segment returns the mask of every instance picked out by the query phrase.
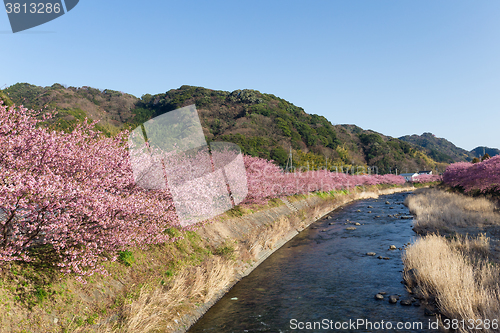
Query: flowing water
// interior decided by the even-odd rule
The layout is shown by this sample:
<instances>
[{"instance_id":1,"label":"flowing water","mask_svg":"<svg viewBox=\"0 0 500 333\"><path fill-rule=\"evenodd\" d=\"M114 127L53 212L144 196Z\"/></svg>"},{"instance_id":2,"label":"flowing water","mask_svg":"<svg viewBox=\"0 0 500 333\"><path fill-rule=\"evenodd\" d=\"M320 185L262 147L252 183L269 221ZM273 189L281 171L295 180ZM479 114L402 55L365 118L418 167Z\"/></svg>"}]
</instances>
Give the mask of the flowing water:
<instances>
[{"instance_id":1,"label":"flowing water","mask_svg":"<svg viewBox=\"0 0 500 333\"><path fill-rule=\"evenodd\" d=\"M395 245L399 248L416 237L411 228L412 220L400 218L409 214L408 210L402 203L408 194L404 193L356 202L330 213L328 217L314 223L278 250L246 277L239 282L190 329L188 333L212 332L216 333L233 332L321 332L332 331L355 332L423 332L436 331L428 326L435 321L435 317L425 317L423 307L407 306L388 303L388 295L399 294L402 300L410 297L402 283L402 272L401 249L389 250L390 245ZM373 296L379 292L386 292L385 300L376 300ZM377 256L367 256L366 252L375 252ZM390 259L378 259L379 254ZM356 230L345 230L354 226Z\"/></svg>"}]
</instances>

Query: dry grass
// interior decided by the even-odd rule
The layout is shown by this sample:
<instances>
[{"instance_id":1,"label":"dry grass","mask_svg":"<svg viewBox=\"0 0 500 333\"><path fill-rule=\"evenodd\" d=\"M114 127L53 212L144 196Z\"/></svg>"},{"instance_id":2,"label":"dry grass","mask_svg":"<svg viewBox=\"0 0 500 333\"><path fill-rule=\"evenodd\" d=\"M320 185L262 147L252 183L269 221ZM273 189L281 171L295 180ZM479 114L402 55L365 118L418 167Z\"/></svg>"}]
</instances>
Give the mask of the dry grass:
<instances>
[{"instance_id":1,"label":"dry grass","mask_svg":"<svg viewBox=\"0 0 500 333\"><path fill-rule=\"evenodd\" d=\"M446 192L433 189L422 192L417 195L408 196L405 203L409 208L412 213L417 215L417 219L414 226L416 231L423 234L435 232L446 233L454 232L465 233L467 228L472 228L472 232L483 230L485 227L496 226L500 226L500 214L497 213L498 209L494 203L484 198L473 198L460 194Z\"/></svg>"},{"instance_id":2,"label":"dry grass","mask_svg":"<svg viewBox=\"0 0 500 333\"><path fill-rule=\"evenodd\" d=\"M495 261L495 249L497 241L489 238L497 235L500 224L498 209L494 203L484 198L473 198L460 194L434 190L427 190L408 197L405 202L412 213L417 215L414 231L425 236L419 239L406 250L403 256L405 267L405 279L410 289L417 290L426 298L435 297L439 312L448 318L462 320L474 320L497 319L500 312L500 268ZM469 332L466 328L459 332ZM444 234L449 236L442 236L438 234Z\"/></svg>"},{"instance_id":3,"label":"dry grass","mask_svg":"<svg viewBox=\"0 0 500 333\"><path fill-rule=\"evenodd\" d=\"M233 263L221 258L216 257L205 262L200 266L187 268L175 277L167 287L143 285L137 299L131 301L126 307L125 321L114 325L107 323L101 325L91 331L96 333L163 332L171 332L182 326L182 317L185 312L211 299L219 290L223 290L231 281L234 277ZM89 327L75 330L76 333L88 332Z\"/></svg>"},{"instance_id":4,"label":"dry grass","mask_svg":"<svg viewBox=\"0 0 500 333\"><path fill-rule=\"evenodd\" d=\"M138 299L130 304L126 323L124 327L124 332L163 332L171 330L178 325L174 322L181 319L178 314L179 308L183 307L186 300L190 300L191 303L195 303L201 304L211 299L217 291L224 289L234 277L234 271L231 263L219 258L215 258L206 262L201 266L190 269L186 269L173 280L172 285L165 290L162 288L156 288L150 289L144 286Z\"/></svg>"},{"instance_id":5,"label":"dry grass","mask_svg":"<svg viewBox=\"0 0 500 333\"><path fill-rule=\"evenodd\" d=\"M405 266L405 276L410 285L416 282L424 296L435 296L440 312L449 318L466 320L473 319L497 319L500 312L500 289L498 284L500 273L499 267L488 262L484 257L489 248L489 239L483 235L474 239L465 238L450 241L440 235L428 235L418 240L406 250L403 259ZM409 269L416 269L415 280L410 278L408 273ZM460 332L468 332L466 329Z\"/></svg>"}]
</instances>

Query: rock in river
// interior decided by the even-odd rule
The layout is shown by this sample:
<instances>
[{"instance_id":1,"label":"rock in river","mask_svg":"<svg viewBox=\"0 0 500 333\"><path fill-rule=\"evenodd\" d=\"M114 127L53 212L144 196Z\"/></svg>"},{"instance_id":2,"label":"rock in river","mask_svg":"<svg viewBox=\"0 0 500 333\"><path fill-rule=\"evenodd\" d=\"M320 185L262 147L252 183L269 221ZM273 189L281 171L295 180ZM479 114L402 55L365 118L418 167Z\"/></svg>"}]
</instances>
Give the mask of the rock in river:
<instances>
[{"instance_id":1,"label":"rock in river","mask_svg":"<svg viewBox=\"0 0 500 333\"><path fill-rule=\"evenodd\" d=\"M400 303L402 305L406 306L410 306L412 303L413 302L409 299L403 299L405 300L401 300Z\"/></svg>"},{"instance_id":2,"label":"rock in river","mask_svg":"<svg viewBox=\"0 0 500 333\"><path fill-rule=\"evenodd\" d=\"M377 254L374 252L369 252L367 253L366 254L366 255L370 256L374 256Z\"/></svg>"},{"instance_id":3,"label":"rock in river","mask_svg":"<svg viewBox=\"0 0 500 333\"><path fill-rule=\"evenodd\" d=\"M375 295L375 299L379 300L383 300L384 298L385 297L381 294L379 293Z\"/></svg>"},{"instance_id":4,"label":"rock in river","mask_svg":"<svg viewBox=\"0 0 500 333\"><path fill-rule=\"evenodd\" d=\"M395 295L390 295L389 298L389 303L393 304L397 303L399 297Z\"/></svg>"}]
</instances>

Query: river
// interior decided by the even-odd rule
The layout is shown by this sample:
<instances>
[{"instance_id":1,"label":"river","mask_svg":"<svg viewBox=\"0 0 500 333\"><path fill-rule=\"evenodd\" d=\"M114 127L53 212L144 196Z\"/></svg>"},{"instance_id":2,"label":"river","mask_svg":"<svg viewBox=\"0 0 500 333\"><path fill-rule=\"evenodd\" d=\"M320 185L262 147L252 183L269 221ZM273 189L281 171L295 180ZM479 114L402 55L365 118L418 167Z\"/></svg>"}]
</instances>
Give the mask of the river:
<instances>
[{"instance_id":1,"label":"river","mask_svg":"<svg viewBox=\"0 0 500 333\"><path fill-rule=\"evenodd\" d=\"M409 214L408 209L402 204L408 193L399 193L378 198L358 201L331 212L329 216L314 223L278 250L246 277L239 282L194 325L190 328L189 333L213 332L217 333L234 332L321 332L333 331L354 332L423 332L436 331L428 326L437 319L425 316L423 307L406 306L388 303L388 295L401 295L401 299L410 298L402 283L402 272L401 250L388 250L391 245L401 248L417 236L411 229L412 219L400 219ZM384 300L376 300L374 296L381 291L386 293ZM367 252L375 252L376 256L368 256ZM346 230L353 226L356 230ZM389 258L380 260L378 256Z\"/></svg>"}]
</instances>

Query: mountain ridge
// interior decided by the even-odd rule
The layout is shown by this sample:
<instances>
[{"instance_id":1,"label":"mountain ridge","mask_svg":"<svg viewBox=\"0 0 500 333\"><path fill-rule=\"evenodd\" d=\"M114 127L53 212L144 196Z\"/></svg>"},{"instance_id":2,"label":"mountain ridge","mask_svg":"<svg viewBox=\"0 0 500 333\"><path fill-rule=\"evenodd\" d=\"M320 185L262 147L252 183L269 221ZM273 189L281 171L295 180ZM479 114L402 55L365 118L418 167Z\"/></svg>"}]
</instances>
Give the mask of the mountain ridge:
<instances>
[{"instance_id":1,"label":"mountain ridge","mask_svg":"<svg viewBox=\"0 0 500 333\"><path fill-rule=\"evenodd\" d=\"M13 102L34 109L56 110L58 114L49 126L67 131L86 118L100 121L97 128L110 137L124 129L131 129L150 119L162 114L190 104L196 105L207 141L227 141L237 143L244 153L274 160L281 165L285 165L290 147L293 151L294 165L316 169L325 166L374 166L382 173L412 171L433 169L437 172L443 172L449 158L420 145L348 124L334 125L323 116L306 113L304 109L272 94L262 93L256 90L244 89L231 92L185 85L159 94L146 94L139 98L129 94L108 89L96 89L88 86L78 87L67 87L56 83L49 87L41 87L25 83L18 83L3 90ZM434 155L435 159L431 158L429 154Z\"/></svg>"},{"instance_id":2,"label":"mountain ridge","mask_svg":"<svg viewBox=\"0 0 500 333\"><path fill-rule=\"evenodd\" d=\"M444 138L439 138L429 132L425 132L420 135L415 134L398 137L402 140L422 147L430 157L439 162L451 163L465 161L471 161L475 157L481 158L487 152L491 157L500 154L500 149L492 148L481 146L469 151L466 150L455 145L451 142Z\"/></svg>"}]
</instances>

